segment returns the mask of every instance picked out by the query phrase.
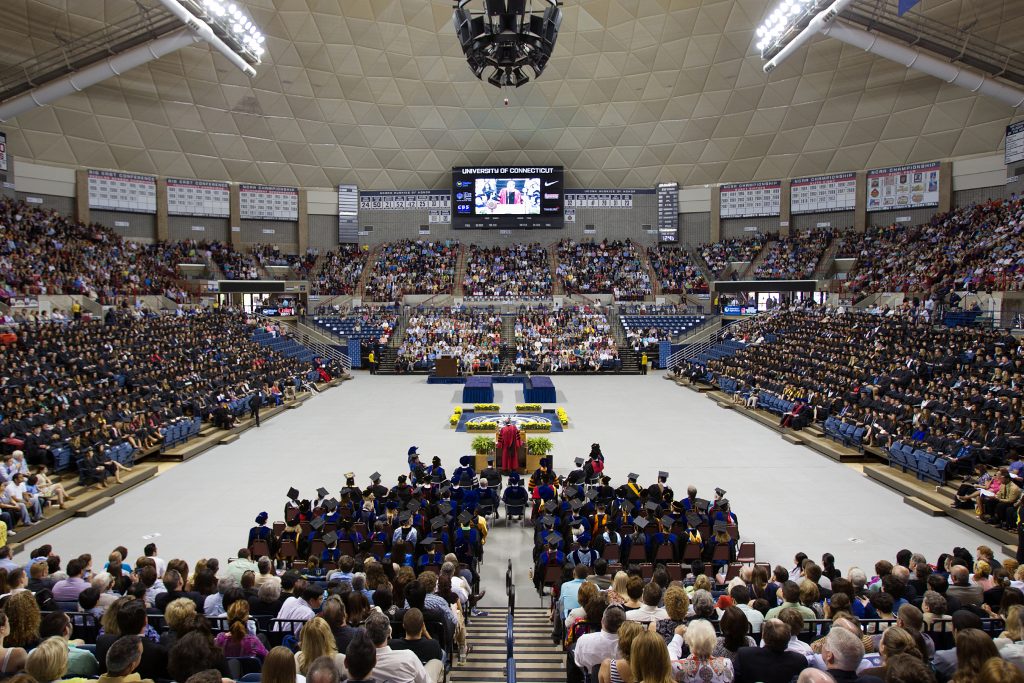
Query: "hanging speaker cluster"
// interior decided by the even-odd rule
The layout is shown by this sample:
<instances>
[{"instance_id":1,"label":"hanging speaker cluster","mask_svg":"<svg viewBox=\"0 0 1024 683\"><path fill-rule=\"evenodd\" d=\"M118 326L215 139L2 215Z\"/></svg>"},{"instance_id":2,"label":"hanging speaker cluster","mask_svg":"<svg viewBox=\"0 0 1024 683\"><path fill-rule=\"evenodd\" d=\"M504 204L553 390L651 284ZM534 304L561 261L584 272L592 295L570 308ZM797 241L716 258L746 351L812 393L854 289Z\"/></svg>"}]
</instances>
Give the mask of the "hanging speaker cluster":
<instances>
[{"instance_id":1,"label":"hanging speaker cluster","mask_svg":"<svg viewBox=\"0 0 1024 683\"><path fill-rule=\"evenodd\" d=\"M540 76L552 55L562 18L561 0L455 0L453 17L454 28L470 68L476 77L498 87L519 87L530 80L529 70L534 78Z\"/></svg>"}]
</instances>

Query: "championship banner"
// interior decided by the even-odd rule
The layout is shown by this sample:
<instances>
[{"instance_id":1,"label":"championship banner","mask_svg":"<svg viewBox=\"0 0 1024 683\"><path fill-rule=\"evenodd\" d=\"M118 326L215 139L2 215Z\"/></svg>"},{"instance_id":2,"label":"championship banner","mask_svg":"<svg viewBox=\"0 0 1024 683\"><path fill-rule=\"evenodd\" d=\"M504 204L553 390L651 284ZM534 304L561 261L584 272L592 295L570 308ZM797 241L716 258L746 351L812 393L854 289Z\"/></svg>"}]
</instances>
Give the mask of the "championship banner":
<instances>
[{"instance_id":1,"label":"championship banner","mask_svg":"<svg viewBox=\"0 0 1024 683\"><path fill-rule=\"evenodd\" d=\"M294 187L243 184L239 185L240 215L241 219L260 220L275 220L294 221L298 219L298 202L299 190Z\"/></svg>"},{"instance_id":2,"label":"championship banner","mask_svg":"<svg viewBox=\"0 0 1024 683\"><path fill-rule=\"evenodd\" d=\"M451 193L447 191L431 190L388 190L386 191L360 191L359 196L359 210L373 210L396 211L442 209L451 210Z\"/></svg>"},{"instance_id":3,"label":"championship banner","mask_svg":"<svg viewBox=\"0 0 1024 683\"><path fill-rule=\"evenodd\" d=\"M779 216L781 203L781 180L730 184L720 186L720 218L739 218Z\"/></svg>"},{"instance_id":4,"label":"championship banner","mask_svg":"<svg viewBox=\"0 0 1024 683\"><path fill-rule=\"evenodd\" d=\"M940 162L933 162L869 170L867 174L867 212L891 210L938 207L939 203L939 188Z\"/></svg>"},{"instance_id":5,"label":"championship banner","mask_svg":"<svg viewBox=\"0 0 1024 683\"><path fill-rule=\"evenodd\" d=\"M156 214L156 177L152 176L90 169L88 173L88 201L90 209Z\"/></svg>"}]
</instances>

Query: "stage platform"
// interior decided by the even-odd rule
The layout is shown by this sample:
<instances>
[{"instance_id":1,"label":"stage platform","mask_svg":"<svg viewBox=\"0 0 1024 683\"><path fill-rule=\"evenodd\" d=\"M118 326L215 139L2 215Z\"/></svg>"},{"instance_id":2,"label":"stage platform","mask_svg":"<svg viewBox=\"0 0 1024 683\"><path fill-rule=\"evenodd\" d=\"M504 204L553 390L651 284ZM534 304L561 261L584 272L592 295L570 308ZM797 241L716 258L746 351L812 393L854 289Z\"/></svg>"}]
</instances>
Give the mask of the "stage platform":
<instances>
[{"instance_id":1,"label":"stage platform","mask_svg":"<svg viewBox=\"0 0 1024 683\"><path fill-rule=\"evenodd\" d=\"M487 377L491 379L494 384L521 384L526 380L526 375L476 375L471 377ZM468 378L464 376L458 377L439 377L431 375L427 379L427 384L465 384Z\"/></svg>"}]
</instances>

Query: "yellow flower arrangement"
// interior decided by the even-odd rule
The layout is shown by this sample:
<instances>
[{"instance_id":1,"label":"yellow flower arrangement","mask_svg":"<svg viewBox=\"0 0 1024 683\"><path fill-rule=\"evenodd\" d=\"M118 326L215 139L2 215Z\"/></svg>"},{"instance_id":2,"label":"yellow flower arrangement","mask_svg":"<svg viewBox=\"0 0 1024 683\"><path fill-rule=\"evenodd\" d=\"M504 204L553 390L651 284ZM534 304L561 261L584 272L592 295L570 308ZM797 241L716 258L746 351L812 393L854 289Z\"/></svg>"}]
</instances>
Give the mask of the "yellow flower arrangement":
<instances>
[{"instance_id":1,"label":"yellow flower arrangement","mask_svg":"<svg viewBox=\"0 0 1024 683\"><path fill-rule=\"evenodd\" d=\"M560 407L556 409L556 414L562 426L568 426L569 420L565 409Z\"/></svg>"},{"instance_id":2,"label":"yellow flower arrangement","mask_svg":"<svg viewBox=\"0 0 1024 683\"><path fill-rule=\"evenodd\" d=\"M537 403L524 403L520 404L516 404L516 412L542 412L541 404Z\"/></svg>"},{"instance_id":3,"label":"yellow flower arrangement","mask_svg":"<svg viewBox=\"0 0 1024 683\"><path fill-rule=\"evenodd\" d=\"M498 404L488 403L479 403L474 405L474 412L496 412L500 410L500 406Z\"/></svg>"}]
</instances>

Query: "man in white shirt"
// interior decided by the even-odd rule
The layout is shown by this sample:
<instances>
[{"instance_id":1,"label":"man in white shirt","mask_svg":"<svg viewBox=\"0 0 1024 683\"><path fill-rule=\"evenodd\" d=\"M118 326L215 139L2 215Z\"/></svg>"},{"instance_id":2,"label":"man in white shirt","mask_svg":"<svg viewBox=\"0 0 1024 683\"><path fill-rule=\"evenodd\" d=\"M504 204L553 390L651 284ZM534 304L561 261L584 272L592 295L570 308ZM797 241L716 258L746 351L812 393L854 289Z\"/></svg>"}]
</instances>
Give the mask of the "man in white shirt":
<instances>
[{"instance_id":1,"label":"man in white shirt","mask_svg":"<svg viewBox=\"0 0 1024 683\"><path fill-rule=\"evenodd\" d=\"M785 651L794 652L803 656L807 659L809 665L814 665L815 658L815 654L810 645L800 640L797 636L803 629L804 620L802 615L798 610L791 608L786 608L779 613L777 618L786 624L790 629L791 637ZM764 641L760 644L764 647Z\"/></svg>"},{"instance_id":2,"label":"man in white shirt","mask_svg":"<svg viewBox=\"0 0 1024 683\"><path fill-rule=\"evenodd\" d=\"M301 597L294 596L285 600L277 616L279 620L301 621L306 622L313 618L316 610L320 607L324 592L312 587L307 587L302 592ZM297 635L301 627L295 624L274 624L273 630L290 632Z\"/></svg>"},{"instance_id":3,"label":"man in white shirt","mask_svg":"<svg viewBox=\"0 0 1024 683\"><path fill-rule=\"evenodd\" d=\"M158 551L155 543L149 543L144 548L144 555L154 560L157 575L161 577L167 572L167 562L161 558L158 557Z\"/></svg>"},{"instance_id":4,"label":"man in white shirt","mask_svg":"<svg viewBox=\"0 0 1024 683\"><path fill-rule=\"evenodd\" d=\"M226 576L234 580L236 585L240 585L242 576L246 571L253 571L255 575L259 573L259 568L257 564L250 559L248 549L243 548L238 550L237 557L234 561L229 562L225 572Z\"/></svg>"},{"instance_id":5,"label":"man in white shirt","mask_svg":"<svg viewBox=\"0 0 1024 683\"><path fill-rule=\"evenodd\" d=\"M750 598L750 593L748 588L743 585L736 585L730 589L729 594L739 609L744 612L753 633L760 633L764 618L762 614L749 606Z\"/></svg>"},{"instance_id":6,"label":"man in white shirt","mask_svg":"<svg viewBox=\"0 0 1024 683\"><path fill-rule=\"evenodd\" d=\"M659 608L663 594L662 588L656 582L652 581L644 586L642 597L642 605L638 608L626 612L626 619L643 623L649 623L653 621L665 620L669 618L667 611L663 608Z\"/></svg>"},{"instance_id":7,"label":"man in white shirt","mask_svg":"<svg viewBox=\"0 0 1024 683\"><path fill-rule=\"evenodd\" d=\"M619 604L607 607L602 617L602 627L600 632L583 635L577 639L573 653L574 660L577 667L584 672L591 671L593 667L601 664L604 659L617 658L618 636L619 627L626 621L626 612Z\"/></svg>"},{"instance_id":8,"label":"man in white shirt","mask_svg":"<svg viewBox=\"0 0 1024 683\"><path fill-rule=\"evenodd\" d=\"M390 619L380 611L374 611L365 621L364 628L376 648L376 664L373 670L372 678L377 681L387 681L391 683L437 683L443 672L443 667L436 667L430 676L414 652L410 650L393 650L388 643L391 633ZM439 664L440 660L433 660Z\"/></svg>"},{"instance_id":9,"label":"man in white shirt","mask_svg":"<svg viewBox=\"0 0 1024 683\"><path fill-rule=\"evenodd\" d=\"M17 505L21 516L22 523L27 525L35 522L42 518L41 502L39 497L28 494L24 475L15 472L11 481L4 487L2 497L3 502L10 505Z\"/></svg>"}]
</instances>

